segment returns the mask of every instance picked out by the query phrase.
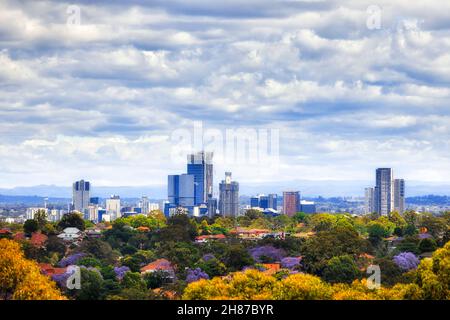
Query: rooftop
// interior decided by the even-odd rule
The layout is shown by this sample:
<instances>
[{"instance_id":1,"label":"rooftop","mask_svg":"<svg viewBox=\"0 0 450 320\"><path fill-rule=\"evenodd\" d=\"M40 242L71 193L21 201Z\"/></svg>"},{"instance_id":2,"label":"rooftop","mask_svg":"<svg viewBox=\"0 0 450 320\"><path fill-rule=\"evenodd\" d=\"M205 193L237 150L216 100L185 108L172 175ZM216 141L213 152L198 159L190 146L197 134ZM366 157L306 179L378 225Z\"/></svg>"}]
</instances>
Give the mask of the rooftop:
<instances>
[{"instance_id":1,"label":"rooftop","mask_svg":"<svg viewBox=\"0 0 450 320\"><path fill-rule=\"evenodd\" d=\"M158 259L148 264L140 269L141 273L146 272L150 272L162 270L163 271L169 271L173 272L174 271L172 266L170 262L166 259L162 258L163 259Z\"/></svg>"}]
</instances>

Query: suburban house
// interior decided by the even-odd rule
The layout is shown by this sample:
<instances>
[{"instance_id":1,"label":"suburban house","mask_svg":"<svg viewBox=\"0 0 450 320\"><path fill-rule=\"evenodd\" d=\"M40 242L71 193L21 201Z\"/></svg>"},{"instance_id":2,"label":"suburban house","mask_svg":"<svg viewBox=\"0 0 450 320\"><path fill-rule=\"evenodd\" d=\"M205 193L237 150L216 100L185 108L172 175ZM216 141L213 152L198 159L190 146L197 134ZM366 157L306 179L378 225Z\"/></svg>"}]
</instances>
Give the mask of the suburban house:
<instances>
[{"instance_id":1,"label":"suburban house","mask_svg":"<svg viewBox=\"0 0 450 320\"><path fill-rule=\"evenodd\" d=\"M43 274L52 277L50 276L56 275L63 274L66 272L67 268L60 268L54 267L51 265L47 263L40 263L39 265L40 269Z\"/></svg>"},{"instance_id":2,"label":"suburban house","mask_svg":"<svg viewBox=\"0 0 450 320\"><path fill-rule=\"evenodd\" d=\"M280 263L266 263L261 265L266 269L262 272L266 274L272 275L279 271L280 271L281 267Z\"/></svg>"},{"instance_id":3,"label":"suburban house","mask_svg":"<svg viewBox=\"0 0 450 320\"><path fill-rule=\"evenodd\" d=\"M230 231L231 234L236 234L239 238L247 240L256 240L261 239L271 233L271 231L267 229L246 229L238 227Z\"/></svg>"},{"instance_id":4,"label":"suburban house","mask_svg":"<svg viewBox=\"0 0 450 320\"><path fill-rule=\"evenodd\" d=\"M135 229L138 231L141 232L149 232L150 230L150 228L143 226L141 226Z\"/></svg>"},{"instance_id":5,"label":"suburban house","mask_svg":"<svg viewBox=\"0 0 450 320\"><path fill-rule=\"evenodd\" d=\"M175 271L171 263L166 259L162 258L163 259L158 259L148 264L140 269L141 273L142 274L151 273L159 271L162 271L167 273L169 279L174 279L175 277Z\"/></svg>"},{"instance_id":6,"label":"suburban house","mask_svg":"<svg viewBox=\"0 0 450 320\"><path fill-rule=\"evenodd\" d=\"M78 241L82 239L84 235L78 228L72 227L67 227L69 228L65 228L62 233L60 233L57 237L65 241L70 242L74 242Z\"/></svg>"},{"instance_id":7,"label":"suburban house","mask_svg":"<svg viewBox=\"0 0 450 320\"><path fill-rule=\"evenodd\" d=\"M32 233L31 237L27 237L27 235L23 232L18 232L11 238L16 241L29 241L34 247L41 248L45 246L45 244L48 239L48 237L40 232L36 232Z\"/></svg>"},{"instance_id":8,"label":"suburban house","mask_svg":"<svg viewBox=\"0 0 450 320\"><path fill-rule=\"evenodd\" d=\"M203 243L207 242L211 240L222 240L226 239L226 236L222 234L218 234L216 235L206 235L198 236L195 238L195 242L198 243Z\"/></svg>"},{"instance_id":9,"label":"suburban house","mask_svg":"<svg viewBox=\"0 0 450 320\"><path fill-rule=\"evenodd\" d=\"M100 238L101 236L101 230L99 229L93 228L91 229L87 229L85 232L86 236L89 238Z\"/></svg>"}]
</instances>

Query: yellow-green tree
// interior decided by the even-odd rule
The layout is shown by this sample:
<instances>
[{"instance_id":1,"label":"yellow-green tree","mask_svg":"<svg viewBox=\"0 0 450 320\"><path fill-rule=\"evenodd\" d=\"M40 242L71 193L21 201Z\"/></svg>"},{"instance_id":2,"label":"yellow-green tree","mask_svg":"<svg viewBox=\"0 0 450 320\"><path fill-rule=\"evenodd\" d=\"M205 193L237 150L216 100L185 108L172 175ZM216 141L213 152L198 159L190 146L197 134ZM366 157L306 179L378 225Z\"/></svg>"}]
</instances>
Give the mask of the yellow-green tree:
<instances>
[{"instance_id":1,"label":"yellow-green tree","mask_svg":"<svg viewBox=\"0 0 450 320\"><path fill-rule=\"evenodd\" d=\"M184 299L195 300L232 299L247 300L263 300L272 299L272 293L277 281L274 277L252 269L250 269L243 272L239 272L233 273L226 277L216 277L211 280L205 280L203 279L189 284L185 290L183 296Z\"/></svg>"},{"instance_id":2,"label":"yellow-green tree","mask_svg":"<svg viewBox=\"0 0 450 320\"><path fill-rule=\"evenodd\" d=\"M307 274L295 274L289 276L278 283L273 294L273 298L277 300L327 300L331 298L332 292L330 285L322 281L319 277Z\"/></svg>"},{"instance_id":3,"label":"yellow-green tree","mask_svg":"<svg viewBox=\"0 0 450 320\"><path fill-rule=\"evenodd\" d=\"M349 284L338 283L332 285L313 275L307 274L292 274L283 279L279 280L272 276L256 270L247 270L244 272L239 272L233 273L224 278L216 277L211 280L207 280L203 279L189 284L185 290L183 295L183 299L194 300L214 300L221 299L232 300L236 299L241 300L354 300L391 300L414 299L423 299L422 289L416 283L406 284L397 284L391 288L381 287L377 289L369 289L366 279L360 280L356 280ZM443 299L446 297L439 296Z\"/></svg>"},{"instance_id":4,"label":"yellow-green tree","mask_svg":"<svg viewBox=\"0 0 450 320\"><path fill-rule=\"evenodd\" d=\"M18 243L11 240L1 239L0 242L0 294L3 299L24 300L61 300L65 298L57 288L55 283L46 276L41 273L38 265L33 261L25 259L23 252Z\"/></svg>"},{"instance_id":5,"label":"yellow-green tree","mask_svg":"<svg viewBox=\"0 0 450 320\"><path fill-rule=\"evenodd\" d=\"M420 286L422 293L424 299L433 299L437 300L446 299L450 299L450 242L447 242L443 248L437 250L433 253L432 258L427 258L422 260L417 270L417 276L416 283Z\"/></svg>"}]
</instances>

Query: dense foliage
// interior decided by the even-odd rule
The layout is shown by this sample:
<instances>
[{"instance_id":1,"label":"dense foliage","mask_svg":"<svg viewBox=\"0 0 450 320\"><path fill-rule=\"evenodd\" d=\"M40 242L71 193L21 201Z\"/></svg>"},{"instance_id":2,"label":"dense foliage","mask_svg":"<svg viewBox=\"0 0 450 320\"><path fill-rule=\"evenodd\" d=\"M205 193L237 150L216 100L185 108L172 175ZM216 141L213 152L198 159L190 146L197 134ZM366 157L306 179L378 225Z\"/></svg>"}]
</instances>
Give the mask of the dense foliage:
<instances>
[{"instance_id":1,"label":"dense foliage","mask_svg":"<svg viewBox=\"0 0 450 320\"><path fill-rule=\"evenodd\" d=\"M249 210L246 214L235 219L227 217L203 218L191 218L183 214L167 218L160 212L120 218L111 223L98 224L102 231L99 237L84 237L80 242L64 242L56 236L65 227L75 227L83 231L93 223L84 221L78 213L67 214L58 224L48 222L42 214L20 226L10 226L15 233L25 232L25 236L14 241L2 242L14 255L0 249L1 258L27 261L17 265L29 269L32 264L37 283L29 288L39 290L48 290L49 294L42 294L43 299L62 298L54 283L56 283L66 298L79 300L92 299L135 300L184 298L189 299L434 299L448 299L450 282L449 239L450 214L446 213L436 216L408 211L403 214L394 213L381 217L376 215L354 216L347 214L312 214L298 213L293 216L267 216L256 210ZM34 298L38 294L30 292L19 295L5 274L5 266L0 281L1 294L8 298ZM380 266L381 274L381 289L369 289L367 285L367 268L372 265ZM69 290L65 285L67 278L72 274L74 266L81 267L81 290ZM51 276L54 282L39 272L39 266L26 258L66 270ZM197 236L223 235L221 240L196 241ZM145 272L143 267L162 263L164 268ZM30 239L37 234L45 235L44 242L37 244ZM260 230L251 237L240 235L239 229L251 234L253 229ZM14 272L19 274L22 267L17 267ZM45 284L37 285L43 279Z\"/></svg>"}]
</instances>

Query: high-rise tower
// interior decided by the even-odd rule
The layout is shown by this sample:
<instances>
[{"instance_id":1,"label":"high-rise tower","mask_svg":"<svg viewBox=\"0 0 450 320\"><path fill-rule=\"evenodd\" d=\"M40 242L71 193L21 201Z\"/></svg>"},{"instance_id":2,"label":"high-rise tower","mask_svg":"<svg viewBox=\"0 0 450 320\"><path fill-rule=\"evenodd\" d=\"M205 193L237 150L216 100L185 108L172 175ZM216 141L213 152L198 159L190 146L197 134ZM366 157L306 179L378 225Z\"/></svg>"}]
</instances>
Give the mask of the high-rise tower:
<instances>
[{"instance_id":1,"label":"high-rise tower","mask_svg":"<svg viewBox=\"0 0 450 320\"><path fill-rule=\"evenodd\" d=\"M90 182L84 181L85 180L81 180L74 183L73 184L73 209L80 212L84 213L84 210L88 208L90 199Z\"/></svg>"},{"instance_id":2,"label":"high-rise tower","mask_svg":"<svg viewBox=\"0 0 450 320\"><path fill-rule=\"evenodd\" d=\"M207 203L208 199L213 193L213 166L212 162L213 154L212 152L206 152L202 151L197 153L188 155L187 160L187 174L194 176L195 190L195 205L199 205L203 203Z\"/></svg>"},{"instance_id":3,"label":"high-rise tower","mask_svg":"<svg viewBox=\"0 0 450 320\"><path fill-rule=\"evenodd\" d=\"M376 212L380 215L385 216L390 214L394 207L393 186L393 170L390 168L378 168L376 171L376 193L375 197L376 201Z\"/></svg>"},{"instance_id":4,"label":"high-rise tower","mask_svg":"<svg viewBox=\"0 0 450 320\"><path fill-rule=\"evenodd\" d=\"M219 201L219 210L221 215L224 216L237 217L239 213L239 186L238 182L232 181L232 176L231 172L225 172L225 179L219 185L220 192Z\"/></svg>"}]
</instances>

